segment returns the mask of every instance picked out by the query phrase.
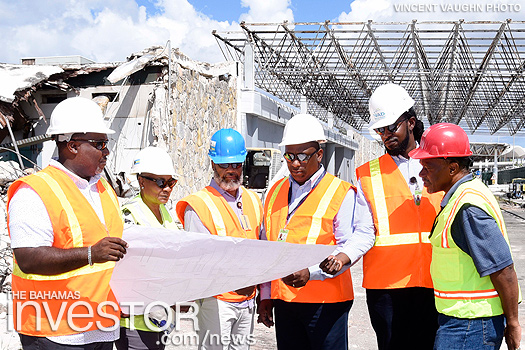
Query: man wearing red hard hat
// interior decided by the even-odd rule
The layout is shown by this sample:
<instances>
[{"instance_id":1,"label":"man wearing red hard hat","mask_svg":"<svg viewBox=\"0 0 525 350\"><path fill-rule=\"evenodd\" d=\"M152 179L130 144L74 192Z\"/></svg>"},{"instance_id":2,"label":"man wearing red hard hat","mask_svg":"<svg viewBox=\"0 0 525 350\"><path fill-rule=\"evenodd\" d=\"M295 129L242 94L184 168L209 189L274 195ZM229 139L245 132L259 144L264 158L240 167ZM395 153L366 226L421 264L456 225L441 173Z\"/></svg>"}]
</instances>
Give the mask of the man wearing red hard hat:
<instances>
[{"instance_id":1,"label":"man wearing red hard hat","mask_svg":"<svg viewBox=\"0 0 525 350\"><path fill-rule=\"evenodd\" d=\"M436 306L439 313L439 328L437 332L434 349L494 349L499 349L504 336L509 350L520 349L521 329L518 318L518 305L520 293L504 221L498 203L490 191L479 179L475 179L469 171L471 153L468 137L462 128L454 124L440 123L432 126L423 133L420 147L411 151L408 156L420 160L422 167L420 175L428 192L445 191L445 196L441 204L442 209L436 218L430 237L432 248L431 276L433 281Z\"/></svg>"}]
</instances>

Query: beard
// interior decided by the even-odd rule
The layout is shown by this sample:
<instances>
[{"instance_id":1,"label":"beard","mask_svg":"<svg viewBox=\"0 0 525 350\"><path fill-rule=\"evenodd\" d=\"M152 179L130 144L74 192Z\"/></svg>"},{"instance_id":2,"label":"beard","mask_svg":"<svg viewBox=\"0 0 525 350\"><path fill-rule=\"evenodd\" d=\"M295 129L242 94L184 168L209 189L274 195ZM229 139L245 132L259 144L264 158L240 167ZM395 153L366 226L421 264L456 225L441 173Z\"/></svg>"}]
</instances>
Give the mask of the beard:
<instances>
[{"instance_id":1,"label":"beard","mask_svg":"<svg viewBox=\"0 0 525 350\"><path fill-rule=\"evenodd\" d=\"M213 169L214 175L214 179L221 189L225 190L226 191L235 191L241 186L242 182L242 171L240 175L237 175L237 173L229 173L227 172L223 175L232 175L235 177L232 179L226 179L225 177L221 177L215 168Z\"/></svg>"},{"instance_id":2,"label":"beard","mask_svg":"<svg viewBox=\"0 0 525 350\"><path fill-rule=\"evenodd\" d=\"M402 154L404 154L407 149L409 142L409 134L407 131L405 139L398 144L398 146L393 149L388 149L385 145L386 152L391 156L398 156Z\"/></svg>"}]
</instances>

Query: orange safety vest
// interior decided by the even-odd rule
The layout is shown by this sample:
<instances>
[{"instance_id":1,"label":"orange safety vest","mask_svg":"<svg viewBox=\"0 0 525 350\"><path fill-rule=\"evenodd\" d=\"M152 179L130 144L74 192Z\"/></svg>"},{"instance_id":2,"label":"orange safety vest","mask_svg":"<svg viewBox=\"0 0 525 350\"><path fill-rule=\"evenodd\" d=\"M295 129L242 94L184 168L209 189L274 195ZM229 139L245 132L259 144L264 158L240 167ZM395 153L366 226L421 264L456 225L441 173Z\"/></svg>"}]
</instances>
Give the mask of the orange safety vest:
<instances>
[{"instance_id":1,"label":"orange safety vest","mask_svg":"<svg viewBox=\"0 0 525 350\"><path fill-rule=\"evenodd\" d=\"M32 336L62 336L114 326L119 321L120 309L109 284L115 262L88 265L57 275L49 275L27 274L21 271L15 258L12 277L14 325L17 332ZM98 181L97 188L100 195L105 221L105 227L91 206L68 175L55 167L49 166L37 173L20 179L11 185L8 191L8 204L19 187L25 183L38 193L48 211L54 234L53 247L64 249L92 246L105 236L122 237L123 225L117 198L113 190L104 178ZM69 312L73 317L73 326L67 322ZM82 318L73 316L87 314L91 316Z\"/></svg>"},{"instance_id":2,"label":"orange safety vest","mask_svg":"<svg viewBox=\"0 0 525 350\"><path fill-rule=\"evenodd\" d=\"M212 235L246 238L251 239L258 239L259 232L262 221L262 206L260 198L254 193L242 187L242 208L243 212L248 218L250 226L250 230L245 230L241 224L240 220L225 199L217 190L209 185L202 190L188 196L180 200L176 206L176 212L180 221L184 226L184 214L186 208L189 204L197 214L205 227L206 227ZM233 291L214 296L218 299L229 302L240 302L254 298L256 293L255 291L249 296L239 295Z\"/></svg>"},{"instance_id":3,"label":"orange safety vest","mask_svg":"<svg viewBox=\"0 0 525 350\"><path fill-rule=\"evenodd\" d=\"M431 246L428 238L435 218L440 209L440 203L443 197L443 192L430 194L423 187L420 205L416 205L412 194L405 179L390 155L386 154L359 167L356 172L366 198L371 206L376 232L375 245L363 256L363 287L369 289L386 289L416 287L433 288L430 274L431 252Z\"/></svg>"},{"instance_id":4,"label":"orange safety vest","mask_svg":"<svg viewBox=\"0 0 525 350\"><path fill-rule=\"evenodd\" d=\"M333 231L333 221L348 191L355 188L349 183L341 180L327 172L317 186L312 190L287 223L288 209L288 195L290 186L288 177L277 182L268 193L265 205L265 224L267 239L271 241L277 241L281 229L287 229L286 243L335 245L336 241ZM271 294L272 299L279 299L289 302L312 303L330 303L341 302L353 299L353 288L350 270L349 268L345 272L334 278L328 278L323 281L310 279L304 287L296 288L284 284L281 279L272 281Z\"/></svg>"}]
</instances>

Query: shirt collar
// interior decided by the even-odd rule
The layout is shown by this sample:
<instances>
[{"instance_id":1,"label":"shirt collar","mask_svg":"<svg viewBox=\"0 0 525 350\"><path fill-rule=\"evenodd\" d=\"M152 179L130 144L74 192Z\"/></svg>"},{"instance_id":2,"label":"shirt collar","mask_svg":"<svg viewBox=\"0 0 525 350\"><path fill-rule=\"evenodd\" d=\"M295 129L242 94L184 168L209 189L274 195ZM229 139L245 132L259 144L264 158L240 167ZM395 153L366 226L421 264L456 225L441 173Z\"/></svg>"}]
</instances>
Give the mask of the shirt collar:
<instances>
[{"instance_id":1,"label":"shirt collar","mask_svg":"<svg viewBox=\"0 0 525 350\"><path fill-rule=\"evenodd\" d=\"M66 173L78 187L86 187L92 185L96 183L100 180L101 176L101 174L97 174L90 178L90 180L88 181L82 178L65 167L62 163L58 162L59 161L55 159L51 159L49 165L54 167Z\"/></svg>"},{"instance_id":2,"label":"shirt collar","mask_svg":"<svg viewBox=\"0 0 525 350\"><path fill-rule=\"evenodd\" d=\"M233 196L228 192L221 188L215 180L216 179L212 178L209 186L210 186L218 191L223 197L227 198L231 198L237 201L240 201L242 197L241 198L242 192L242 186L240 186L237 192L237 196Z\"/></svg>"},{"instance_id":3,"label":"shirt collar","mask_svg":"<svg viewBox=\"0 0 525 350\"><path fill-rule=\"evenodd\" d=\"M445 207L454 193L461 184L468 181L473 180L473 178L472 174L468 174L456 182L450 189L444 197L441 203L441 207Z\"/></svg>"}]
</instances>

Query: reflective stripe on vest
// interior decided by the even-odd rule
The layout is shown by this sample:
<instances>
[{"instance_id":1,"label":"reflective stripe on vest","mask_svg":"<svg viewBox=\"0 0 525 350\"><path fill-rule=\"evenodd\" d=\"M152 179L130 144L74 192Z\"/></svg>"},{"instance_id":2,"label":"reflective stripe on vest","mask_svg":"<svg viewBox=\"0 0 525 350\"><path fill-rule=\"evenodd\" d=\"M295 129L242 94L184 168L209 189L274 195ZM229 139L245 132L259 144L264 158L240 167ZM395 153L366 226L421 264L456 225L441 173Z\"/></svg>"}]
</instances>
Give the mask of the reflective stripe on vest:
<instances>
[{"instance_id":1,"label":"reflective stripe on vest","mask_svg":"<svg viewBox=\"0 0 525 350\"><path fill-rule=\"evenodd\" d=\"M322 219L325 215L332 198L342 181L338 178L334 178L318 205L316 211L312 217L312 221L306 242L306 244L315 244L321 232Z\"/></svg>"},{"instance_id":2,"label":"reflective stripe on vest","mask_svg":"<svg viewBox=\"0 0 525 350\"><path fill-rule=\"evenodd\" d=\"M114 268L115 262L109 261L105 263L95 264L91 266L87 265L83 267L64 273L56 275L49 275L27 274L21 271L18 265L15 260L13 268L13 275L20 277L27 280L40 281L55 281L69 279L73 277L85 275L110 269Z\"/></svg>"},{"instance_id":3,"label":"reflective stripe on vest","mask_svg":"<svg viewBox=\"0 0 525 350\"><path fill-rule=\"evenodd\" d=\"M373 195L376 202L376 213L378 225L378 230L377 235L379 236L390 235L389 217L388 212L381 171L379 162L379 158L373 160L369 162ZM390 245L396 244L392 242ZM392 240L396 240L393 237Z\"/></svg>"},{"instance_id":4,"label":"reflective stripe on vest","mask_svg":"<svg viewBox=\"0 0 525 350\"><path fill-rule=\"evenodd\" d=\"M213 219L214 225L217 231L217 236L225 236L227 235L225 226L224 221L220 212L208 193L204 191L199 191L193 194L200 198L201 198L209 209Z\"/></svg>"},{"instance_id":5,"label":"reflective stripe on vest","mask_svg":"<svg viewBox=\"0 0 525 350\"><path fill-rule=\"evenodd\" d=\"M416 232L412 233L407 233L391 235L379 236L376 237L375 246L391 246L409 244L416 244L421 242L424 243L430 243L429 236L431 232L421 232L421 234Z\"/></svg>"},{"instance_id":6,"label":"reflective stripe on vest","mask_svg":"<svg viewBox=\"0 0 525 350\"><path fill-rule=\"evenodd\" d=\"M434 290L434 293L437 298L448 299L465 299L472 300L479 299L494 298L499 296L498 292L494 289L483 291L452 291L454 292L446 291L442 291Z\"/></svg>"},{"instance_id":7,"label":"reflective stripe on vest","mask_svg":"<svg viewBox=\"0 0 525 350\"><path fill-rule=\"evenodd\" d=\"M266 208L266 220L265 227L267 231L270 229L270 217L271 219L273 205L280 190L284 183L289 182L288 177L286 177L276 184L268 202L268 204L265 203Z\"/></svg>"},{"instance_id":8,"label":"reflective stripe on vest","mask_svg":"<svg viewBox=\"0 0 525 350\"><path fill-rule=\"evenodd\" d=\"M490 205L496 216L498 224L501 230L504 224L503 218L498 214L498 212L487 196L486 196L481 192L474 189L469 188L462 192L459 197L455 201L451 210L452 213L456 213L459 205L464 197L469 194L473 194L478 196L482 198L486 203ZM444 232L448 232L449 229L452 224L455 215L450 215L447 219L444 228ZM448 235L444 234L442 237L442 244L441 242L443 248L450 248L448 241Z\"/></svg>"},{"instance_id":9,"label":"reflective stripe on vest","mask_svg":"<svg viewBox=\"0 0 525 350\"><path fill-rule=\"evenodd\" d=\"M71 205L64 192L56 180L52 178L49 174L42 172L38 172L34 175L41 177L51 188L58 198L65 212L69 222L72 236L73 246L76 247L82 247L83 243L82 234L78 219L77 218Z\"/></svg>"}]
</instances>

